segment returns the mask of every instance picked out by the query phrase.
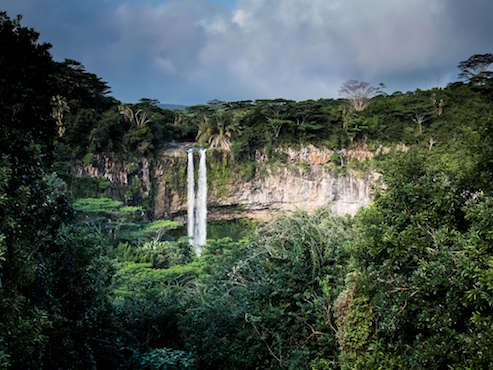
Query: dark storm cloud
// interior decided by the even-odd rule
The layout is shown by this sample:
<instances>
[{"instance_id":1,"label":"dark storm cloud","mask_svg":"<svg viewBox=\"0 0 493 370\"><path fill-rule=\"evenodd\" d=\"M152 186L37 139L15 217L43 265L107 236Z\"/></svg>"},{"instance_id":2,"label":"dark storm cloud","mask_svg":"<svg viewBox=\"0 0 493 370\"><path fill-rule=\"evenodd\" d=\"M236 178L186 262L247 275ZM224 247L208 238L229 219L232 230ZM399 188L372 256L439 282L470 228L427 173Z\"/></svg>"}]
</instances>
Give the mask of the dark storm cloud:
<instances>
[{"instance_id":1,"label":"dark storm cloud","mask_svg":"<svg viewBox=\"0 0 493 370\"><path fill-rule=\"evenodd\" d=\"M212 98L233 99L264 97L283 97L299 99L336 95L342 81L353 78L386 83L392 90L405 90L446 83L456 78L456 63L475 53L492 52L493 2L486 0L409 0L405 1L387 0L282 0L278 1L258 0L229 1L225 0L116 1L4 0L4 6L11 14L24 13L26 22L42 32L43 39L54 43L54 55L59 59L66 57L81 60L87 67L109 81L117 98L129 101L145 96L158 98L162 101L187 103L202 102Z\"/></svg>"}]
</instances>

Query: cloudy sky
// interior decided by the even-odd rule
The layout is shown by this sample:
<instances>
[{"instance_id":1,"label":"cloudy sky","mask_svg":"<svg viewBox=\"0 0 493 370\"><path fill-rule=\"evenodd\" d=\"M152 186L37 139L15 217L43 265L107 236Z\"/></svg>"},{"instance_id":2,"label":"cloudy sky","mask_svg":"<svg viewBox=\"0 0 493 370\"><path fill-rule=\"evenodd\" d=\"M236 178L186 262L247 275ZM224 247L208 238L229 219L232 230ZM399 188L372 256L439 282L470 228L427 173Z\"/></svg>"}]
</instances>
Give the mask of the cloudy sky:
<instances>
[{"instance_id":1,"label":"cloudy sky","mask_svg":"<svg viewBox=\"0 0 493 370\"><path fill-rule=\"evenodd\" d=\"M385 82L389 92L396 90L404 91L444 84L456 79L458 62L476 53L493 52L493 0L118 0L0 0L0 6L12 16L22 13L25 23L41 32L41 39L53 44L52 52L57 60L69 58L81 61L89 71L96 73L109 82L115 96L125 102L133 102L142 97L156 98L162 102L185 104L201 103L215 98L229 100L283 97L295 100L336 96L341 83L349 79L359 79L374 83Z\"/></svg>"}]
</instances>

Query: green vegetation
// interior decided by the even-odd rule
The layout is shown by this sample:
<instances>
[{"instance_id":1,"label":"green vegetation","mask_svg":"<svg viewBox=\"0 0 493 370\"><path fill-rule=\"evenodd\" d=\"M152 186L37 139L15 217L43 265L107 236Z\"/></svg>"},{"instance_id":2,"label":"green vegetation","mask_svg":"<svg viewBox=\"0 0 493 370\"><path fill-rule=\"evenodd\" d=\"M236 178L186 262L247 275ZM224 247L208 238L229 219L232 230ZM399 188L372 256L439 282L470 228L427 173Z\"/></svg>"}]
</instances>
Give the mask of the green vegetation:
<instances>
[{"instance_id":1,"label":"green vegetation","mask_svg":"<svg viewBox=\"0 0 493 370\"><path fill-rule=\"evenodd\" d=\"M160 108L156 101L145 99L136 104L102 103L97 106L108 109L90 119L91 126L80 132L80 123L70 121L76 118L82 104L75 98L67 99L71 111L63 116L66 128L63 135L56 140L54 169L67 182L72 198L102 196L113 196L127 204L143 206L147 213L152 213L153 206L151 193L143 191L142 160L148 161L150 168L162 167L164 172L163 180L169 193L184 194L186 164L181 163L185 159L164 160L158 155L162 150L186 142L209 147L208 164L208 181L211 192L218 200L230 193L233 184L251 179L255 174L261 175L269 169L287 165L286 157L280 148L296 148L309 145L335 150L329 164L334 172L345 173L350 168L364 170L370 168L381 169L381 162L385 160L384 149L397 146L416 147L430 151L448 151L450 146L462 141L467 129L476 129L475 123L487 116L492 87L488 72L481 72L482 82L457 82L445 87L387 95L379 88L379 94L364 102L361 109L356 109L345 99L325 99L296 102L282 99L233 102L215 102L178 111L170 111ZM129 183L108 186L108 181L75 177L69 170L75 162L101 166L105 158L113 159L120 171L125 167ZM347 149L363 149L378 153L373 161L360 161L347 156ZM101 94L100 99L107 103L108 98Z\"/></svg>"},{"instance_id":2,"label":"green vegetation","mask_svg":"<svg viewBox=\"0 0 493 370\"><path fill-rule=\"evenodd\" d=\"M122 206L122 202L108 198L83 198L75 201L73 205L75 210L83 212L98 213L110 213L120 210ZM133 210L137 211L139 207L125 207L125 212L123 213L128 213L128 210Z\"/></svg>"},{"instance_id":3,"label":"green vegetation","mask_svg":"<svg viewBox=\"0 0 493 370\"><path fill-rule=\"evenodd\" d=\"M180 224L180 223L176 221L164 220L156 220L145 227L143 231L150 234L162 232L164 230L169 230L177 228Z\"/></svg>"},{"instance_id":4,"label":"green vegetation","mask_svg":"<svg viewBox=\"0 0 493 370\"><path fill-rule=\"evenodd\" d=\"M115 113L115 122L106 120L94 120L94 130L105 132L97 135L93 134L83 141L88 143L86 147L80 149L81 137L70 136L69 126L59 141L71 148L80 147L71 154L73 159L83 158L86 163L96 154L104 153L123 158L133 158L144 156L151 158L161 149L173 141L198 141L220 151L228 158L240 162L253 160L258 150L272 157L274 148L287 145L294 146L312 144L338 149L362 143L381 144L405 143L409 145L420 144L427 147L431 137L436 145L443 145L451 139L447 133L458 128L457 110L475 109L482 89L485 94L487 88L476 89L461 83L456 83L446 88L387 95L378 95L371 100L365 110L359 111L349 108L344 99L294 102L286 100L261 100L245 102L221 103L192 107L185 111L171 112L160 109L155 102L137 103L133 109L148 113L145 124L127 126L121 122L122 116ZM170 125L174 129L164 132L149 129L149 135L137 136L133 140L138 146L123 144L125 135L135 136L132 130L157 125ZM99 126L110 124L120 127L121 139L115 134ZM113 141L99 145L89 145L92 136L104 141L110 136ZM118 146L112 142L122 141Z\"/></svg>"},{"instance_id":5,"label":"green vegetation","mask_svg":"<svg viewBox=\"0 0 493 370\"><path fill-rule=\"evenodd\" d=\"M213 239L222 239L228 237L234 240L239 240L243 239L247 237L254 232L259 223L255 221L246 219L234 219L236 220L216 221L208 221L207 228L207 232L208 238Z\"/></svg>"},{"instance_id":6,"label":"green vegetation","mask_svg":"<svg viewBox=\"0 0 493 370\"><path fill-rule=\"evenodd\" d=\"M493 144L493 78L486 68L491 62L490 54L474 56L459 65L465 80L442 89L374 96L351 108L342 100L305 101L268 100L226 103L216 102L178 112L161 109L155 101L144 99L135 105L123 105L107 95L108 86L75 61L53 62L48 45L38 43L38 34L0 12L0 39L3 48L17 51L0 57L0 151L0 368L245 369L425 369L429 368L484 369L493 367ZM70 167L75 159L90 164L97 155L113 153L136 165L142 155L151 159L172 140L192 141L196 139L214 147L221 165L213 170L225 185L233 172L245 175L259 152L282 164L281 146L311 143L337 149L330 166L359 168L357 164L348 165L342 148L366 144L372 148L407 143L409 151L375 156L387 186L379 191L372 205L350 218L335 217L325 208L311 214L300 212L279 217L266 224L253 225L247 221L210 225L210 239L200 258L194 257L187 239L181 236L179 223L169 220L149 220L144 198L139 196L140 183L131 185L129 196L114 200L107 179L74 179ZM353 88L369 89L369 85L352 83Z\"/></svg>"}]
</instances>

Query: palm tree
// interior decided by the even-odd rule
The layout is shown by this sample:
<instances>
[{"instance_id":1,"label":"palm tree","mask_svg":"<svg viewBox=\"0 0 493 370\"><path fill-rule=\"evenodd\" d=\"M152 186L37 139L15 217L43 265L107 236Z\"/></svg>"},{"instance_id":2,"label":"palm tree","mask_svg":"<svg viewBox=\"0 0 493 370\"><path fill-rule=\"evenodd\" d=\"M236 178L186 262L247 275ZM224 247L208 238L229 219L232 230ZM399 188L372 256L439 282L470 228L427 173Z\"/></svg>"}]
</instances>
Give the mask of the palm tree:
<instances>
[{"instance_id":1,"label":"palm tree","mask_svg":"<svg viewBox=\"0 0 493 370\"><path fill-rule=\"evenodd\" d=\"M240 111L236 111L229 106L222 104L221 105L217 104L212 107L209 105L198 110L194 118L199 119L199 126L196 141L201 145L208 144L211 149L217 149L223 151L226 155L231 156L231 140L233 135L239 132L239 122L246 112Z\"/></svg>"},{"instance_id":2,"label":"palm tree","mask_svg":"<svg viewBox=\"0 0 493 370\"><path fill-rule=\"evenodd\" d=\"M128 122L137 126L143 126L150 122L150 121L147 117L147 113L140 109L135 112L128 106L120 106L119 109L121 115L123 115Z\"/></svg>"},{"instance_id":3,"label":"palm tree","mask_svg":"<svg viewBox=\"0 0 493 370\"><path fill-rule=\"evenodd\" d=\"M231 142L232 136L240 131L239 122L243 116L244 113L229 111L217 111L214 115L214 123L209 132L209 137L208 141L211 148L223 150L226 153L231 156Z\"/></svg>"},{"instance_id":4,"label":"palm tree","mask_svg":"<svg viewBox=\"0 0 493 370\"><path fill-rule=\"evenodd\" d=\"M209 137L208 141L211 148L216 149L220 149L226 152L231 152L231 138L232 134L230 130L225 129L224 124L222 124L217 127L217 131Z\"/></svg>"}]
</instances>

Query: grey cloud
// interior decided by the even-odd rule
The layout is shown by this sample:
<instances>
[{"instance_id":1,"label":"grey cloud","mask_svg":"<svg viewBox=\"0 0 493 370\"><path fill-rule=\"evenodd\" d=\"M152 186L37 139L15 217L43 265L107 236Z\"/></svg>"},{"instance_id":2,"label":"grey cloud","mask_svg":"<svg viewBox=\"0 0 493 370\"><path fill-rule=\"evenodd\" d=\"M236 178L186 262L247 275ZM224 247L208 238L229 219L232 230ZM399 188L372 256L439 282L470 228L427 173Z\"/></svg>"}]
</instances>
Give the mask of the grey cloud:
<instances>
[{"instance_id":1,"label":"grey cloud","mask_svg":"<svg viewBox=\"0 0 493 370\"><path fill-rule=\"evenodd\" d=\"M441 0L412 0L408 1L382 0L373 1L359 0L332 1L320 0L305 1L291 0L276 2L258 0L249 0L241 3L228 29L222 37L211 38L201 58L206 61L221 59L229 71L241 84L251 87L259 94L270 96L287 96L297 98L304 98L335 95L342 80L353 78L370 80L376 82L388 80L393 88L402 89L431 84L440 79L445 83L459 59L470 53L484 51L492 45L485 35L493 28L484 15L491 6L485 1L460 2ZM462 22L469 25L465 28L460 26ZM472 25L479 20L480 24Z\"/></svg>"},{"instance_id":2,"label":"grey cloud","mask_svg":"<svg viewBox=\"0 0 493 370\"><path fill-rule=\"evenodd\" d=\"M203 102L213 98L230 99L277 97L299 99L335 96L341 83L348 79L364 79L374 83L384 82L392 89L404 90L431 86L439 81L443 84L455 78L457 62L474 53L492 51L493 18L493 2L486 0L408 0L404 1L386 0L241 0L234 6L224 6L228 2L218 0L118 1L5 0L7 10L26 14L26 21L40 30L45 38L53 41L55 54L81 60L87 67L109 81L117 97L127 100L135 100L142 96L156 97L163 101L190 103Z\"/></svg>"}]
</instances>

